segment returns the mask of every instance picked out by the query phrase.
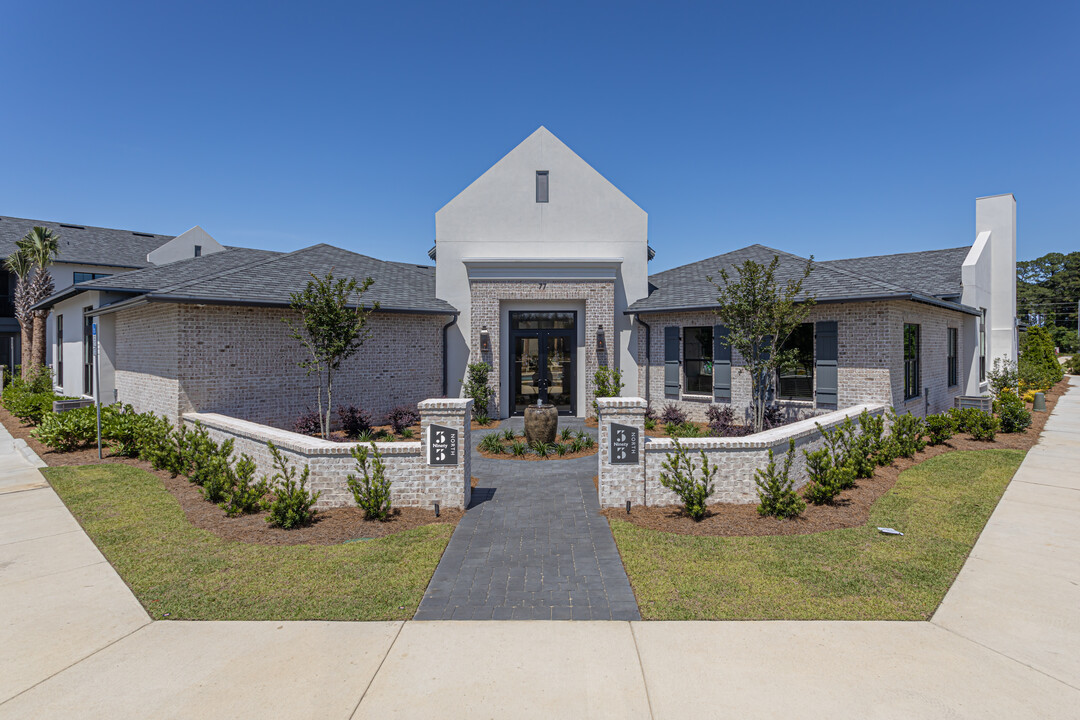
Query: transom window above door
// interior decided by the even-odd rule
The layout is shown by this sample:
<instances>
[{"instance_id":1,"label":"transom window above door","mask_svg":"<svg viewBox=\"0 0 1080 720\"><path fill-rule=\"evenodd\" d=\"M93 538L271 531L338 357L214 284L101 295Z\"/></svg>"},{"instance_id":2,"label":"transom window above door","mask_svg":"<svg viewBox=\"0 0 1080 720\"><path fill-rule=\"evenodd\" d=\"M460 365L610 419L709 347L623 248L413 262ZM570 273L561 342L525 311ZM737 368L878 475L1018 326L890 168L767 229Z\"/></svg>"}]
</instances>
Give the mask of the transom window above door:
<instances>
[{"instance_id":1,"label":"transom window above door","mask_svg":"<svg viewBox=\"0 0 1080 720\"><path fill-rule=\"evenodd\" d=\"M539 311L535 312L529 311L515 311L510 313L511 330L552 329L575 329L575 313L571 311L565 312Z\"/></svg>"}]
</instances>

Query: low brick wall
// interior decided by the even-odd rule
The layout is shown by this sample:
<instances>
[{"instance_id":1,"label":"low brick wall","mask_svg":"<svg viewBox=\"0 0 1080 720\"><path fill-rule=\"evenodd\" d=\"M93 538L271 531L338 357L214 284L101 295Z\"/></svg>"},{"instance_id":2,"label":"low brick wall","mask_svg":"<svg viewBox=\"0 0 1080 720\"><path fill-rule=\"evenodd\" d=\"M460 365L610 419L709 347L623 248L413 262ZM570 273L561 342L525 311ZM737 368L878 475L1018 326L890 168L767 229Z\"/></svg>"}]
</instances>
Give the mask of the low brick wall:
<instances>
[{"instance_id":1,"label":"low brick wall","mask_svg":"<svg viewBox=\"0 0 1080 720\"><path fill-rule=\"evenodd\" d=\"M814 451L824 444L818 425L828 430L850 417L855 418L865 410L874 415L884 414L885 406L881 404L860 404L749 436L734 438L687 438L678 440L700 468L700 451L704 451L711 465L716 467L715 490L709 502L758 503L754 471L766 467L770 448L778 464L782 463L791 439L795 439L795 453L790 474L798 488L808 481L803 450ZM651 438L644 435L644 400L639 398L599 399L601 414L599 486L599 499L602 507L619 507L629 500L633 503L657 506L681 504L679 498L660 483L660 476L667 453L674 451L674 441L667 438ZM636 465L611 465L607 443L610 436L609 426L613 422L638 428L641 436L641 462Z\"/></svg>"},{"instance_id":2,"label":"low brick wall","mask_svg":"<svg viewBox=\"0 0 1080 720\"><path fill-rule=\"evenodd\" d=\"M460 399L437 399L420 402L421 441L375 443L383 458L391 485L391 501L394 506L431 508L436 500L443 508L466 508L471 498L470 422L472 401ZM295 433L215 413L185 413L182 418L187 425L202 424L217 443L232 438L236 455L246 453L256 462L259 476L273 473L273 461L266 442L271 441L300 472L305 464L310 468L309 489L322 492L316 508L351 506L356 503L345 481L349 473L356 474L355 462L350 453L356 443L338 443ZM431 423L453 428L458 431L459 459L456 465L428 465L427 447Z\"/></svg>"}]
</instances>

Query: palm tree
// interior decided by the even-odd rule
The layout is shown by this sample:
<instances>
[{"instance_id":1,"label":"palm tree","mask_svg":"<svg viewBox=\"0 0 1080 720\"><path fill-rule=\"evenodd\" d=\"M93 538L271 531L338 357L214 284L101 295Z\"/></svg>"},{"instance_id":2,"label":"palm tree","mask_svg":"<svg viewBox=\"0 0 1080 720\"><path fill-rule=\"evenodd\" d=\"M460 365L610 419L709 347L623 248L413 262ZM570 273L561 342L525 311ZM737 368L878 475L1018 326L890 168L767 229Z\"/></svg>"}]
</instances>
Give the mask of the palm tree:
<instances>
[{"instance_id":1,"label":"palm tree","mask_svg":"<svg viewBox=\"0 0 1080 720\"><path fill-rule=\"evenodd\" d=\"M29 286L30 306L49 298L54 290L54 283L48 268L53 262L58 250L59 235L49 228L36 226L16 244L27 255L36 269L34 277ZM35 368L45 367L47 340L46 333L46 323L49 312L48 308L31 310L33 318L32 348L31 361Z\"/></svg>"},{"instance_id":2,"label":"palm tree","mask_svg":"<svg viewBox=\"0 0 1080 720\"><path fill-rule=\"evenodd\" d=\"M7 257L4 264L7 270L13 273L17 279L14 297L14 314L21 327L21 378L27 379L31 364L31 348L32 314L30 310L29 277L33 269L33 264L29 257L20 248Z\"/></svg>"}]
</instances>

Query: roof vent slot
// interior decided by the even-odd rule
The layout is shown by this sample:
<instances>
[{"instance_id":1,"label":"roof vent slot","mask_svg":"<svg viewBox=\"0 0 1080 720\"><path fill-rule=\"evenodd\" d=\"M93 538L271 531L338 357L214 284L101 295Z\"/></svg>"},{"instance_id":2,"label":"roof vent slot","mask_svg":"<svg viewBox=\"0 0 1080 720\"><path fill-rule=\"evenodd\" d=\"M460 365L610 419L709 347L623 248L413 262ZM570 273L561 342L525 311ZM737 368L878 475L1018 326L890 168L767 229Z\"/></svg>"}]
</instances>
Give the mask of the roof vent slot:
<instances>
[{"instance_id":1,"label":"roof vent slot","mask_svg":"<svg viewBox=\"0 0 1080 720\"><path fill-rule=\"evenodd\" d=\"M60 228L61 227L73 229L78 229L82 230L87 229L83 226L81 226L70 224L59 223Z\"/></svg>"},{"instance_id":2,"label":"roof vent slot","mask_svg":"<svg viewBox=\"0 0 1080 720\"><path fill-rule=\"evenodd\" d=\"M152 234L145 233L139 232L134 232L133 230L132 234L136 236L142 237L146 237L151 238L156 237Z\"/></svg>"}]
</instances>

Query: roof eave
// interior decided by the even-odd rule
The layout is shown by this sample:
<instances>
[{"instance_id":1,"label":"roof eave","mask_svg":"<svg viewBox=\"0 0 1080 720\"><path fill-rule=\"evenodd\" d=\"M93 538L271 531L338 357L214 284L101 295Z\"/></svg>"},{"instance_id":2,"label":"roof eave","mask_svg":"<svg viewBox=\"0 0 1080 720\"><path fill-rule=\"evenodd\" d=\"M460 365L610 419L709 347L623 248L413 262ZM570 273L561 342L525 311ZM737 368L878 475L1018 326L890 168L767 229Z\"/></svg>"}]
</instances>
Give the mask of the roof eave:
<instances>
[{"instance_id":1,"label":"roof eave","mask_svg":"<svg viewBox=\"0 0 1080 720\"><path fill-rule=\"evenodd\" d=\"M171 295L157 295L148 292L144 297L149 302L231 306L290 308L290 302L268 301ZM376 312L403 314L444 315L459 315L460 311L452 308L448 309L430 308L406 308L381 305Z\"/></svg>"},{"instance_id":2,"label":"roof eave","mask_svg":"<svg viewBox=\"0 0 1080 720\"><path fill-rule=\"evenodd\" d=\"M981 315L980 311L969 306L915 293L897 293L899 294L831 297L823 299L815 299L815 304L829 304L849 302L866 302L896 300L908 300L974 315ZM624 311L625 315L655 314L669 312L695 312L715 310L719 307L715 304L707 305L636 309L631 307Z\"/></svg>"}]
</instances>

